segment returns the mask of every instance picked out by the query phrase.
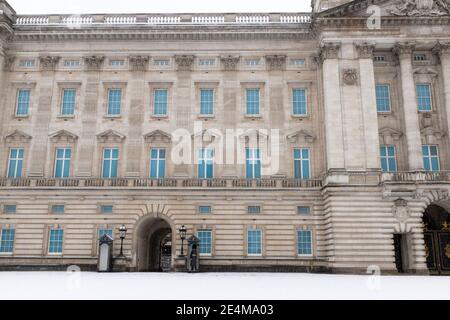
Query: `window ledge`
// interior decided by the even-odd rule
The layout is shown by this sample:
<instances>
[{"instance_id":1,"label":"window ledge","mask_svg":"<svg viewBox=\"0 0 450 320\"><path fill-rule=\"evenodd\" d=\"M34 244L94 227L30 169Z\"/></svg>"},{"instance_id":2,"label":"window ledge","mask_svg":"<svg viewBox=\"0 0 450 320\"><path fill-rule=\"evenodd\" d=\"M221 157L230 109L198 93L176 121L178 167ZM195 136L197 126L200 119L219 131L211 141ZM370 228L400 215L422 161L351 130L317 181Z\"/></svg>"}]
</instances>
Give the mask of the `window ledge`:
<instances>
[{"instance_id":1,"label":"window ledge","mask_svg":"<svg viewBox=\"0 0 450 320\"><path fill-rule=\"evenodd\" d=\"M74 119L75 117L75 115L63 115L59 114L61 115L57 115L57 119Z\"/></svg>"},{"instance_id":2,"label":"window ledge","mask_svg":"<svg viewBox=\"0 0 450 320\"><path fill-rule=\"evenodd\" d=\"M118 119L122 118L122 115L105 115L104 118L107 119Z\"/></svg>"},{"instance_id":3,"label":"window ledge","mask_svg":"<svg viewBox=\"0 0 450 320\"><path fill-rule=\"evenodd\" d=\"M262 119L262 115L255 115L257 114L253 115L246 114L243 116L247 119Z\"/></svg>"},{"instance_id":4,"label":"window ledge","mask_svg":"<svg viewBox=\"0 0 450 320\"><path fill-rule=\"evenodd\" d=\"M291 114L291 117L295 119L308 119L310 118L309 114L303 115L299 115Z\"/></svg>"},{"instance_id":5,"label":"window ledge","mask_svg":"<svg viewBox=\"0 0 450 320\"><path fill-rule=\"evenodd\" d=\"M314 256L312 255L298 255L296 256L300 259L307 260L314 260Z\"/></svg>"},{"instance_id":6,"label":"window ledge","mask_svg":"<svg viewBox=\"0 0 450 320\"><path fill-rule=\"evenodd\" d=\"M210 119L215 118L215 115L213 114L200 114L199 113L198 118Z\"/></svg>"},{"instance_id":7,"label":"window ledge","mask_svg":"<svg viewBox=\"0 0 450 320\"><path fill-rule=\"evenodd\" d=\"M151 115L151 118L156 119L167 119L168 117L168 115L153 115L155 114Z\"/></svg>"},{"instance_id":8,"label":"window ledge","mask_svg":"<svg viewBox=\"0 0 450 320\"><path fill-rule=\"evenodd\" d=\"M377 115L382 116L392 115L395 114L391 111L377 111Z\"/></svg>"},{"instance_id":9,"label":"window ledge","mask_svg":"<svg viewBox=\"0 0 450 320\"><path fill-rule=\"evenodd\" d=\"M28 115L16 115L18 114L14 115L14 118L19 119L26 119L30 117L30 115L26 114Z\"/></svg>"}]
</instances>

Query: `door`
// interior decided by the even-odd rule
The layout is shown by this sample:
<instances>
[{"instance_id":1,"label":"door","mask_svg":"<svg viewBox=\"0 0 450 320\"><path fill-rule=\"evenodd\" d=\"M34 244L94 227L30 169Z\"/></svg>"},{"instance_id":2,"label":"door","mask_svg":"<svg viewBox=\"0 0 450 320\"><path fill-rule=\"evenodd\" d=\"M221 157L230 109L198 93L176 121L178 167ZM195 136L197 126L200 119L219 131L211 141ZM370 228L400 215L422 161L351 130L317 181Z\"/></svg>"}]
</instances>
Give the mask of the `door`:
<instances>
[{"instance_id":1,"label":"door","mask_svg":"<svg viewBox=\"0 0 450 320\"><path fill-rule=\"evenodd\" d=\"M404 273L404 255L402 247L403 247L403 238L401 234L394 234L394 242L395 262L397 270L400 273Z\"/></svg>"},{"instance_id":2,"label":"door","mask_svg":"<svg viewBox=\"0 0 450 320\"><path fill-rule=\"evenodd\" d=\"M428 231L424 233L425 246L426 254L426 259L428 268L432 274L450 274L450 231Z\"/></svg>"}]
</instances>

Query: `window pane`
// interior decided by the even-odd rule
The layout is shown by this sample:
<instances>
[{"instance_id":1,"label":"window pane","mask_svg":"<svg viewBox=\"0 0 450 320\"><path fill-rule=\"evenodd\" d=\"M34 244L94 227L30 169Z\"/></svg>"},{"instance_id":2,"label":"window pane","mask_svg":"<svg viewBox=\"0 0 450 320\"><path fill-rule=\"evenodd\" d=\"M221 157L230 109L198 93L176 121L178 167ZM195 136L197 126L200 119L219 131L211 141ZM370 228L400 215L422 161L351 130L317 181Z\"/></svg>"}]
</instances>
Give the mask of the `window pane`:
<instances>
[{"instance_id":1,"label":"window pane","mask_svg":"<svg viewBox=\"0 0 450 320\"><path fill-rule=\"evenodd\" d=\"M431 88L430 84L417 84L416 87L416 93L417 97L418 109L420 111L430 111L432 110L431 99Z\"/></svg>"},{"instance_id":2,"label":"window pane","mask_svg":"<svg viewBox=\"0 0 450 320\"><path fill-rule=\"evenodd\" d=\"M214 112L213 108L214 102L214 91L211 89L202 89L200 93L200 113L203 115L212 115Z\"/></svg>"},{"instance_id":3,"label":"window pane","mask_svg":"<svg viewBox=\"0 0 450 320\"><path fill-rule=\"evenodd\" d=\"M16 205L5 205L4 208L4 213L7 214L12 214L16 213Z\"/></svg>"},{"instance_id":4,"label":"window pane","mask_svg":"<svg viewBox=\"0 0 450 320\"><path fill-rule=\"evenodd\" d=\"M61 229L52 229L50 230L49 239L49 253L62 253L63 249L63 241L64 231Z\"/></svg>"},{"instance_id":5,"label":"window pane","mask_svg":"<svg viewBox=\"0 0 450 320\"><path fill-rule=\"evenodd\" d=\"M202 254L211 254L212 252L212 231L210 230L200 230L197 232L197 236L199 240L199 253Z\"/></svg>"},{"instance_id":6,"label":"window pane","mask_svg":"<svg viewBox=\"0 0 450 320\"><path fill-rule=\"evenodd\" d=\"M111 229L99 229L98 232L98 238L99 240L102 236L107 235L111 237L112 239L113 237L113 230Z\"/></svg>"},{"instance_id":7,"label":"window pane","mask_svg":"<svg viewBox=\"0 0 450 320\"><path fill-rule=\"evenodd\" d=\"M248 249L248 254L253 255L258 255L262 254L261 232L261 230L257 229L256 229L252 230L248 230L248 237L247 241L248 241L247 245Z\"/></svg>"},{"instance_id":8,"label":"window pane","mask_svg":"<svg viewBox=\"0 0 450 320\"><path fill-rule=\"evenodd\" d=\"M297 213L300 214L310 214L310 207L300 206L298 207L297 208Z\"/></svg>"},{"instance_id":9,"label":"window pane","mask_svg":"<svg viewBox=\"0 0 450 320\"><path fill-rule=\"evenodd\" d=\"M29 106L30 100L30 90L22 89L18 91L17 106L16 111L16 115L28 115Z\"/></svg>"},{"instance_id":10,"label":"window pane","mask_svg":"<svg viewBox=\"0 0 450 320\"><path fill-rule=\"evenodd\" d=\"M293 114L296 115L306 115L307 113L306 93L306 89L294 89L293 92Z\"/></svg>"},{"instance_id":11,"label":"window pane","mask_svg":"<svg viewBox=\"0 0 450 320\"><path fill-rule=\"evenodd\" d=\"M154 90L154 115L167 115L167 105L168 91L165 89L156 89L158 90Z\"/></svg>"},{"instance_id":12,"label":"window pane","mask_svg":"<svg viewBox=\"0 0 450 320\"><path fill-rule=\"evenodd\" d=\"M61 114L64 115L72 115L74 114L76 98L76 90L74 89L64 89L63 91L63 95L61 109Z\"/></svg>"},{"instance_id":13,"label":"window pane","mask_svg":"<svg viewBox=\"0 0 450 320\"><path fill-rule=\"evenodd\" d=\"M23 158L24 152L22 148L16 149L18 148L13 148L15 149L10 149L10 155L8 161L8 173L7 171L8 178L19 178L22 176L22 172Z\"/></svg>"},{"instance_id":14,"label":"window pane","mask_svg":"<svg viewBox=\"0 0 450 320\"><path fill-rule=\"evenodd\" d=\"M104 214L109 214L113 213L113 206L111 205L102 205L101 208L101 213Z\"/></svg>"},{"instance_id":15,"label":"window pane","mask_svg":"<svg viewBox=\"0 0 450 320\"><path fill-rule=\"evenodd\" d=\"M107 111L108 115L120 115L121 111L121 107L122 91L121 89L109 89L108 92L108 106Z\"/></svg>"},{"instance_id":16,"label":"window pane","mask_svg":"<svg viewBox=\"0 0 450 320\"><path fill-rule=\"evenodd\" d=\"M14 244L15 233L15 229L3 229L1 230L0 247L0 253L11 253L13 252Z\"/></svg>"},{"instance_id":17,"label":"window pane","mask_svg":"<svg viewBox=\"0 0 450 320\"><path fill-rule=\"evenodd\" d=\"M376 97L377 111L380 112L389 112L391 108L390 105L390 89L389 85L377 85L376 88Z\"/></svg>"},{"instance_id":18,"label":"window pane","mask_svg":"<svg viewBox=\"0 0 450 320\"><path fill-rule=\"evenodd\" d=\"M259 112L260 100L260 90L258 89L247 89L246 92L246 105L247 114L250 115L259 115L260 111Z\"/></svg>"},{"instance_id":19,"label":"window pane","mask_svg":"<svg viewBox=\"0 0 450 320\"><path fill-rule=\"evenodd\" d=\"M297 242L298 240L298 254L301 255L311 255L312 253L312 232L309 230L301 230L303 231L298 231L297 237L298 236Z\"/></svg>"}]
</instances>

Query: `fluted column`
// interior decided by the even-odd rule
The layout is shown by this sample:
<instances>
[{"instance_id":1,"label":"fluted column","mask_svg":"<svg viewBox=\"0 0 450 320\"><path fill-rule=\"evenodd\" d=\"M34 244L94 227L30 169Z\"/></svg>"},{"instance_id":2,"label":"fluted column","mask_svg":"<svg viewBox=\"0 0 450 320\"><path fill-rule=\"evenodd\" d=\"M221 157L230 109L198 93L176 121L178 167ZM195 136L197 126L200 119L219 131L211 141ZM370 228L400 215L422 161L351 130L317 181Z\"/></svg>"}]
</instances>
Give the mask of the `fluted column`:
<instances>
[{"instance_id":1,"label":"fluted column","mask_svg":"<svg viewBox=\"0 0 450 320\"><path fill-rule=\"evenodd\" d=\"M361 83L362 111L364 127L364 137L366 160L366 169L380 169L379 138L376 102L374 69L373 60L373 55L374 45L366 43L356 44L356 46L359 56L359 62Z\"/></svg>"},{"instance_id":2,"label":"fluted column","mask_svg":"<svg viewBox=\"0 0 450 320\"><path fill-rule=\"evenodd\" d=\"M340 87L339 64L338 58L340 47L340 43L326 43L322 45L319 58L322 63L323 84L325 119L326 147L327 163L327 168L329 171L344 170L345 166L343 131L341 96Z\"/></svg>"},{"instance_id":3,"label":"fluted column","mask_svg":"<svg viewBox=\"0 0 450 320\"><path fill-rule=\"evenodd\" d=\"M401 72L401 76L404 120L405 122L405 131L407 142L408 158L409 170L414 171L419 170L423 170L422 147L418 113L418 106L416 98L412 64L412 53L415 45L408 43L395 44L394 51L398 56Z\"/></svg>"},{"instance_id":4,"label":"fluted column","mask_svg":"<svg viewBox=\"0 0 450 320\"><path fill-rule=\"evenodd\" d=\"M433 52L439 56L441 64L442 71L443 83L445 103L446 114L447 120L447 128L450 132L450 42L443 43L439 43L434 47Z\"/></svg>"}]
</instances>

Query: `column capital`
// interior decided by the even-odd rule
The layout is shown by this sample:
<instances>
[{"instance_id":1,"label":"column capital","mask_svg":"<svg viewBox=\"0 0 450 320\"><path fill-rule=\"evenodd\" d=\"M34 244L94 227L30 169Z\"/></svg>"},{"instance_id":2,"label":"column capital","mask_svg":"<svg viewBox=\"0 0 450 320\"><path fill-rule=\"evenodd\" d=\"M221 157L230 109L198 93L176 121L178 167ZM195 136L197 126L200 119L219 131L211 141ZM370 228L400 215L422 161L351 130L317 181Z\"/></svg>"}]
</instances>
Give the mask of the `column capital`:
<instances>
[{"instance_id":1,"label":"column capital","mask_svg":"<svg viewBox=\"0 0 450 320\"><path fill-rule=\"evenodd\" d=\"M175 56L175 61L177 65L179 71L191 71L192 67L193 66L195 57L192 55L179 55Z\"/></svg>"},{"instance_id":2,"label":"column capital","mask_svg":"<svg viewBox=\"0 0 450 320\"><path fill-rule=\"evenodd\" d=\"M355 43L355 48L357 49L358 55L360 59L373 59L373 53L375 48L375 44L373 43L364 42L362 43Z\"/></svg>"},{"instance_id":3,"label":"column capital","mask_svg":"<svg viewBox=\"0 0 450 320\"><path fill-rule=\"evenodd\" d=\"M341 44L337 42L325 42L321 45L320 50L318 56L318 60L321 64L326 59L338 59L341 46Z\"/></svg>"},{"instance_id":4,"label":"column capital","mask_svg":"<svg viewBox=\"0 0 450 320\"><path fill-rule=\"evenodd\" d=\"M446 57L450 57L450 42L440 42L438 41L434 47L433 46L432 52L441 58L445 56Z\"/></svg>"},{"instance_id":5,"label":"column capital","mask_svg":"<svg viewBox=\"0 0 450 320\"><path fill-rule=\"evenodd\" d=\"M393 53L400 57L403 56L410 56L413 52L415 48L415 43L409 42L399 42L395 44L392 51L393 51Z\"/></svg>"},{"instance_id":6,"label":"column capital","mask_svg":"<svg viewBox=\"0 0 450 320\"><path fill-rule=\"evenodd\" d=\"M134 55L129 57L130 65L131 70L136 71L146 71L150 58L149 56L136 56Z\"/></svg>"},{"instance_id":7,"label":"column capital","mask_svg":"<svg viewBox=\"0 0 450 320\"><path fill-rule=\"evenodd\" d=\"M40 65L40 69L43 71L54 71L61 58L62 57L56 56L41 56L40 58L39 56Z\"/></svg>"}]
</instances>

